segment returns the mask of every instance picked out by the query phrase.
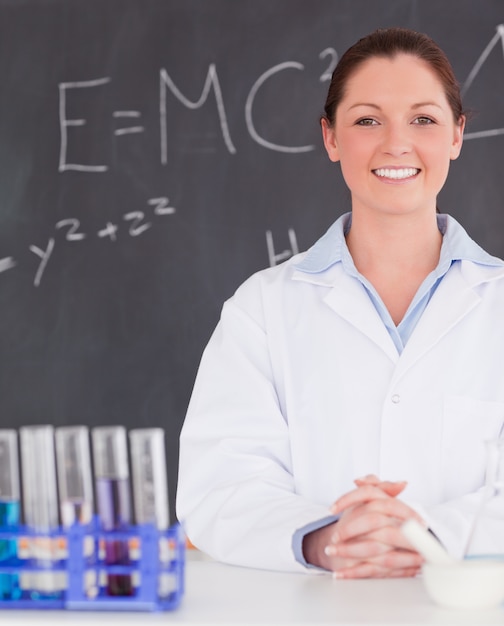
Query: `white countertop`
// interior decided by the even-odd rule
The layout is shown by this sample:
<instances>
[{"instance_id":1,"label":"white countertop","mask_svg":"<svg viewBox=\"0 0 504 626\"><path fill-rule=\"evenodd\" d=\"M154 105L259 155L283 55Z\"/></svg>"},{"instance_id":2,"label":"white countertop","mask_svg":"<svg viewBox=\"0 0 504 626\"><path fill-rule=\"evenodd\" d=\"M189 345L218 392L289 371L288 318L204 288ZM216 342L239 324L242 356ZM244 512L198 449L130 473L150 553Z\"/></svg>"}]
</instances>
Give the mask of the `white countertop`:
<instances>
[{"instance_id":1,"label":"white countertop","mask_svg":"<svg viewBox=\"0 0 504 626\"><path fill-rule=\"evenodd\" d=\"M439 608L428 598L421 579L359 580L334 580L330 575L288 574L227 566L189 552L186 571L186 591L179 608L171 612L151 613L52 611L1 611L0 621L11 626L93 624L121 625L134 624L189 624L203 626L232 625L236 626L299 625L316 626L320 624L369 626L374 625L413 626L429 624L489 626L504 623L504 607L486 611L462 611Z\"/></svg>"}]
</instances>

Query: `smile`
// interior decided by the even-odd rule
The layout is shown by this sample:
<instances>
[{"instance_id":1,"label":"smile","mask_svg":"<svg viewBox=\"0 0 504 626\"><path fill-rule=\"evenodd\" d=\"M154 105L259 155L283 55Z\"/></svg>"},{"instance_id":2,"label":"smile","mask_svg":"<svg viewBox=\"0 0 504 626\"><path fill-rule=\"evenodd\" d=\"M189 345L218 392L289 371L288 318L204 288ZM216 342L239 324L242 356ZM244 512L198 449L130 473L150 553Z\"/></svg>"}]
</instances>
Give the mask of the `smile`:
<instances>
[{"instance_id":1,"label":"smile","mask_svg":"<svg viewBox=\"0 0 504 626\"><path fill-rule=\"evenodd\" d=\"M416 168L401 168L397 169L383 168L373 170L374 174L381 178L386 178L398 180L403 179L410 178L418 174L420 170Z\"/></svg>"}]
</instances>

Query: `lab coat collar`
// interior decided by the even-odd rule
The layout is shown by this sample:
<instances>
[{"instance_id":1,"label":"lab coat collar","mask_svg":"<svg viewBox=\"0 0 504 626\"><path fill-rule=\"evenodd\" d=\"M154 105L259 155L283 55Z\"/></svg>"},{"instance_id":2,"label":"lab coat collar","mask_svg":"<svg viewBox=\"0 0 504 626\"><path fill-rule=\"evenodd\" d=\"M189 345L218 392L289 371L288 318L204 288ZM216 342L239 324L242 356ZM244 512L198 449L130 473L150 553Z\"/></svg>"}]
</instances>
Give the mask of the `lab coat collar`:
<instances>
[{"instance_id":1,"label":"lab coat collar","mask_svg":"<svg viewBox=\"0 0 504 626\"><path fill-rule=\"evenodd\" d=\"M311 247L300 261L295 264L296 269L308 274L320 274L330 269L334 264L341 263L349 254L346 244L345 236L351 225L351 213L345 213L338 218L321 238ZM452 217L446 214L437 214L438 227L443 236L443 242L441 251L440 264L450 263L457 260L469 260L487 266L504 266L504 261L489 254L471 239L463 227Z\"/></svg>"},{"instance_id":2,"label":"lab coat collar","mask_svg":"<svg viewBox=\"0 0 504 626\"><path fill-rule=\"evenodd\" d=\"M490 268L465 261L453 264L437 288L412 333L401 354L400 365L396 370L391 385L395 384L402 375L437 344L481 302L481 297L475 287L481 284L500 278L504 278L504 266Z\"/></svg>"},{"instance_id":3,"label":"lab coat collar","mask_svg":"<svg viewBox=\"0 0 504 626\"><path fill-rule=\"evenodd\" d=\"M488 254L473 241L456 221L448 216L437 216L444 237L441 262L447 262L451 256L450 266L400 356L379 315L371 302L363 285L344 270L342 261L344 232L349 223L349 214L342 216L302 259L294 265L293 280L324 286L329 288L322 298L335 312L366 335L395 363L401 361L401 367L396 370L397 375L403 372L432 347L481 301L476 289L481 284L504 278L504 262Z\"/></svg>"},{"instance_id":4,"label":"lab coat collar","mask_svg":"<svg viewBox=\"0 0 504 626\"><path fill-rule=\"evenodd\" d=\"M330 288L323 298L324 302L343 319L366 335L395 363L399 359L399 354L393 341L377 310L373 305L363 284L346 273L343 269L342 264L338 263L323 274L331 281ZM311 276L320 284L321 275Z\"/></svg>"},{"instance_id":5,"label":"lab coat collar","mask_svg":"<svg viewBox=\"0 0 504 626\"><path fill-rule=\"evenodd\" d=\"M392 339L362 284L344 272L341 263L337 263L321 274L308 274L298 271L294 275L293 279L327 287L322 297L323 301L338 315L366 336L389 357L392 363L397 364L394 376L394 382L428 351L434 347L444 336L480 303L481 297L478 292L478 286L497 280L504 280L504 264L497 266L487 266L467 261L453 263L436 290L401 354L397 350Z\"/></svg>"}]
</instances>

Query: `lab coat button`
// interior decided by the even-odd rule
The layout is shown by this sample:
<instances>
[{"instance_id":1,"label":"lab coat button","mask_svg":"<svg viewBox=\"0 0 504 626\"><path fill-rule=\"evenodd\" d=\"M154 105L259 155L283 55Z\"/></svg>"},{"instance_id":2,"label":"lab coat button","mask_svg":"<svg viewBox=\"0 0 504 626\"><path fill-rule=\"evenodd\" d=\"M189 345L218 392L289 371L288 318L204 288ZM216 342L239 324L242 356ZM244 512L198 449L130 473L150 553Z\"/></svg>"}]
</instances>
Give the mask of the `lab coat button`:
<instances>
[{"instance_id":1,"label":"lab coat button","mask_svg":"<svg viewBox=\"0 0 504 626\"><path fill-rule=\"evenodd\" d=\"M398 394L393 394L391 398L392 403L397 404L400 402L400 395Z\"/></svg>"}]
</instances>

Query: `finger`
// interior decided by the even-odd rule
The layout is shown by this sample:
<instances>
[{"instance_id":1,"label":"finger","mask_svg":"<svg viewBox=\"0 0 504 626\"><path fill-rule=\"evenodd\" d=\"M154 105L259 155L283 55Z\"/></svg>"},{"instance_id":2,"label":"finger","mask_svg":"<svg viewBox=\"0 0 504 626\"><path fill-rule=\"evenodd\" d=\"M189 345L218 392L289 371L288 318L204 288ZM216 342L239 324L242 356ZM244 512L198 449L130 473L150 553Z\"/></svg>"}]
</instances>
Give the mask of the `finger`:
<instances>
[{"instance_id":1,"label":"finger","mask_svg":"<svg viewBox=\"0 0 504 626\"><path fill-rule=\"evenodd\" d=\"M405 489L407 485L407 481L402 481L400 482L384 482L379 485L381 489L383 489L390 497L395 497L401 493Z\"/></svg>"},{"instance_id":2,"label":"finger","mask_svg":"<svg viewBox=\"0 0 504 626\"><path fill-rule=\"evenodd\" d=\"M376 511L362 512L358 512L352 511L350 515L341 519L336 525L330 537L330 544L337 544L343 542L365 538L371 533L389 526L395 522L387 515Z\"/></svg>"},{"instance_id":3,"label":"finger","mask_svg":"<svg viewBox=\"0 0 504 626\"><path fill-rule=\"evenodd\" d=\"M410 544L408 544L399 529L405 519L412 519L411 510L403 503L391 500L390 504L386 501L377 501L346 512L335 525L330 537L330 543L335 544L344 541L360 538L369 537L370 534L382 529L382 534L380 538L387 539L383 542L400 542L400 546L410 548Z\"/></svg>"},{"instance_id":4,"label":"finger","mask_svg":"<svg viewBox=\"0 0 504 626\"><path fill-rule=\"evenodd\" d=\"M418 513L407 504L400 499L388 497L389 498L376 499L366 503L354 510L364 513L376 512L386 515L395 519L394 525L400 525L404 520L413 519L420 521L425 527L426 524Z\"/></svg>"},{"instance_id":5,"label":"finger","mask_svg":"<svg viewBox=\"0 0 504 626\"><path fill-rule=\"evenodd\" d=\"M352 559L365 560L385 553L394 549L392 546L377 540L370 538L359 538L356 540L340 542L336 544L329 544L325 549L325 555L333 557L338 557L342 559Z\"/></svg>"},{"instance_id":6,"label":"finger","mask_svg":"<svg viewBox=\"0 0 504 626\"><path fill-rule=\"evenodd\" d=\"M378 487L384 491L388 495L394 497L398 495L404 490L407 485L407 481L399 481L393 482L389 481L369 480L366 478L362 479L357 479L353 482L359 487L369 484Z\"/></svg>"},{"instance_id":7,"label":"finger","mask_svg":"<svg viewBox=\"0 0 504 626\"><path fill-rule=\"evenodd\" d=\"M338 521L332 526L330 540L334 543L339 541L346 540L362 535L363 536L388 526L392 527L396 529L400 528L406 520L414 519L426 527L426 525L417 513L413 511L403 502L392 499L388 500L378 500L361 505L344 511L340 516ZM406 540L402 533L396 535L402 537L401 541L405 542Z\"/></svg>"},{"instance_id":8,"label":"finger","mask_svg":"<svg viewBox=\"0 0 504 626\"><path fill-rule=\"evenodd\" d=\"M360 564L363 563L363 559L349 558L344 558L326 554L327 557L329 557L325 563L324 562L324 567L330 571L346 570L350 570L356 567Z\"/></svg>"},{"instance_id":9,"label":"finger","mask_svg":"<svg viewBox=\"0 0 504 626\"><path fill-rule=\"evenodd\" d=\"M399 528L387 526L365 535L361 535L349 540L328 544L325 549L325 554L329 556L336 556L345 559L353 558L358 559L371 559L375 556L378 556L394 550L402 550L417 553L414 547L409 544L402 534Z\"/></svg>"},{"instance_id":10,"label":"finger","mask_svg":"<svg viewBox=\"0 0 504 626\"><path fill-rule=\"evenodd\" d=\"M398 499L390 497L377 487L368 485L359 488L344 495L333 504L330 509L333 514L341 514L345 509L354 508L358 505L373 504L374 510L378 510L398 517L402 519L412 518L417 519L422 523L424 523L421 517L410 507Z\"/></svg>"},{"instance_id":11,"label":"finger","mask_svg":"<svg viewBox=\"0 0 504 626\"><path fill-rule=\"evenodd\" d=\"M422 562L422 558L418 554L406 551L398 550L385 553L360 562L351 567L337 567L336 572L338 578L395 577L409 575L414 575L419 572ZM340 563L346 563L343 559Z\"/></svg>"},{"instance_id":12,"label":"finger","mask_svg":"<svg viewBox=\"0 0 504 626\"><path fill-rule=\"evenodd\" d=\"M420 567L425 562L422 556L416 552L402 549L388 551L382 554L371 557L366 560L370 563L375 564L387 570L404 569L414 567Z\"/></svg>"},{"instance_id":13,"label":"finger","mask_svg":"<svg viewBox=\"0 0 504 626\"><path fill-rule=\"evenodd\" d=\"M381 481L379 477L373 474L367 474L366 476L358 478L354 480L354 484L358 482L362 484L371 484L376 485L380 483Z\"/></svg>"},{"instance_id":14,"label":"finger","mask_svg":"<svg viewBox=\"0 0 504 626\"><path fill-rule=\"evenodd\" d=\"M413 552L417 552L414 546L408 542L401 529L402 522L398 521L395 524L394 524L393 520L391 524L370 532L351 541L367 542L372 543L374 542L383 545L388 546L389 549L398 549L407 550Z\"/></svg>"},{"instance_id":15,"label":"finger","mask_svg":"<svg viewBox=\"0 0 504 626\"><path fill-rule=\"evenodd\" d=\"M384 570L372 564L365 563L353 568L343 569L339 569L333 573L333 577L339 579L373 578L395 578L414 577L420 573L420 567L401 568L393 570Z\"/></svg>"},{"instance_id":16,"label":"finger","mask_svg":"<svg viewBox=\"0 0 504 626\"><path fill-rule=\"evenodd\" d=\"M417 552L417 550L410 544L401 531L399 526L386 526L370 533L366 538L367 541L374 541L385 544L392 548L406 550L413 552Z\"/></svg>"},{"instance_id":17,"label":"finger","mask_svg":"<svg viewBox=\"0 0 504 626\"><path fill-rule=\"evenodd\" d=\"M330 509L332 513L337 514L346 509L359 504L378 498L385 498L390 497L378 487L376 485L364 484L338 498L331 507Z\"/></svg>"}]
</instances>

